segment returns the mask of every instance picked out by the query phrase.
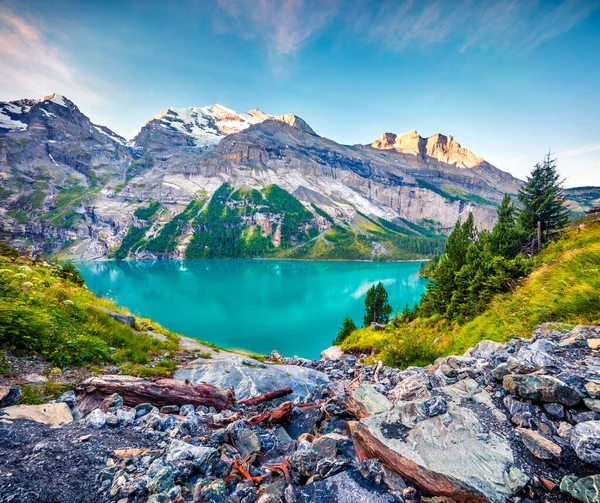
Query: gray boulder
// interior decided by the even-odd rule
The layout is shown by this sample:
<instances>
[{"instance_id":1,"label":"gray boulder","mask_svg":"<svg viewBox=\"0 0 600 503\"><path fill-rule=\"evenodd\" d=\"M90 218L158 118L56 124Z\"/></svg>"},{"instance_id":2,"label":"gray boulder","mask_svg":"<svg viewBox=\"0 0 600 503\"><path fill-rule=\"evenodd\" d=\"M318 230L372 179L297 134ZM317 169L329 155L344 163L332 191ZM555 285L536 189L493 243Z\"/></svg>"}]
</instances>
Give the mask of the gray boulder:
<instances>
[{"instance_id":1,"label":"gray boulder","mask_svg":"<svg viewBox=\"0 0 600 503\"><path fill-rule=\"evenodd\" d=\"M391 503L397 501L394 497L387 493L385 486L376 486L365 480L357 470L352 469L337 474L322 480L308 484L300 489L305 503Z\"/></svg>"},{"instance_id":2,"label":"gray boulder","mask_svg":"<svg viewBox=\"0 0 600 503\"><path fill-rule=\"evenodd\" d=\"M506 390L523 398L550 403L558 403L569 406L577 405L581 400L581 396L575 388L551 376L527 374L528 375L509 374L503 378L503 386Z\"/></svg>"},{"instance_id":3,"label":"gray boulder","mask_svg":"<svg viewBox=\"0 0 600 503\"><path fill-rule=\"evenodd\" d=\"M577 456L583 461L600 466L600 421L586 421L578 424L571 430L570 442Z\"/></svg>"},{"instance_id":4,"label":"gray boulder","mask_svg":"<svg viewBox=\"0 0 600 503\"><path fill-rule=\"evenodd\" d=\"M201 446L195 446L177 439L174 439L169 447L165 458L168 463L172 463L182 461L191 461L196 468L203 473L209 472L216 463L218 455L216 448Z\"/></svg>"},{"instance_id":5,"label":"gray boulder","mask_svg":"<svg viewBox=\"0 0 600 503\"><path fill-rule=\"evenodd\" d=\"M517 467L509 437L503 436L507 423L506 417L493 405L490 395L479 387L473 379L466 379L452 386L446 386L439 389L446 399L447 412L427 418L424 413L419 414L421 403L401 403L388 412L361 420L355 431L355 437L368 455L379 458L386 464L433 495L448 496L460 501L476 501L485 500L494 503L503 503L524 486L530 478ZM415 410L417 414L406 414L409 409Z\"/></svg>"},{"instance_id":6,"label":"gray boulder","mask_svg":"<svg viewBox=\"0 0 600 503\"><path fill-rule=\"evenodd\" d=\"M210 359L197 359L176 372L172 378L179 380L188 380L194 383L205 382L224 389L234 387L237 400L287 387L291 387L294 393L288 397L292 399L298 397L303 399L319 385L329 383L328 375L313 369L292 365L275 365L260 362L237 354L222 351L214 354Z\"/></svg>"},{"instance_id":7,"label":"gray boulder","mask_svg":"<svg viewBox=\"0 0 600 503\"><path fill-rule=\"evenodd\" d=\"M18 386L0 386L0 408L5 407L11 406L19 400L21 396L21 388Z\"/></svg>"},{"instance_id":8,"label":"gray boulder","mask_svg":"<svg viewBox=\"0 0 600 503\"><path fill-rule=\"evenodd\" d=\"M103 428L106 424L106 414L99 409L94 409L85 419L86 425L91 428L98 429Z\"/></svg>"}]
</instances>

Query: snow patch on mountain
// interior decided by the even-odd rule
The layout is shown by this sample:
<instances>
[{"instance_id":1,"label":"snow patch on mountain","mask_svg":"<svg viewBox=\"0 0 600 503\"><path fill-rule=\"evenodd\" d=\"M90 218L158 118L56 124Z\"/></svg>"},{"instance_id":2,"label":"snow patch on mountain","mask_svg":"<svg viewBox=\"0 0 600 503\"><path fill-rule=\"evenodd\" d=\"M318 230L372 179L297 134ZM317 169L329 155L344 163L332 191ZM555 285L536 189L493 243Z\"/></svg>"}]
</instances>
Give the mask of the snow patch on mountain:
<instances>
[{"instance_id":1,"label":"snow patch on mountain","mask_svg":"<svg viewBox=\"0 0 600 503\"><path fill-rule=\"evenodd\" d=\"M65 97L64 96L59 94L54 93L52 94L44 97L43 101L45 102L49 101L54 103L60 106L66 107L68 108L69 106L67 101Z\"/></svg>"}]
</instances>

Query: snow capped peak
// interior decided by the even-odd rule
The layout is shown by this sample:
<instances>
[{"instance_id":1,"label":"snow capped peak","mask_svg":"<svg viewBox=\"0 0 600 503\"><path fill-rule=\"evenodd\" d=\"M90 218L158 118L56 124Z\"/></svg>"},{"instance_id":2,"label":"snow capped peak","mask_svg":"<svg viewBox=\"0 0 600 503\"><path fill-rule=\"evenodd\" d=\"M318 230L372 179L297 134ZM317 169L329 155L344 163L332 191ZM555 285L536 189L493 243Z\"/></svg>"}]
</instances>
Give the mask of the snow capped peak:
<instances>
[{"instance_id":1,"label":"snow capped peak","mask_svg":"<svg viewBox=\"0 0 600 503\"><path fill-rule=\"evenodd\" d=\"M71 102L64 97L65 96L58 94L54 93L44 97L41 101L45 102L46 101L50 101L58 105L69 108L68 102L69 103Z\"/></svg>"},{"instance_id":2,"label":"snow capped peak","mask_svg":"<svg viewBox=\"0 0 600 503\"><path fill-rule=\"evenodd\" d=\"M300 130L314 134L313 130L300 118L292 114L277 116L268 115L257 109L251 110L245 113L239 113L220 104L215 104L205 107L194 107L184 108L170 107L152 117L146 124L163 132L181 133L191 138L194 145L199 148L208 149L216 146L223 137L232 134L238 133L253 125L269 120L275 120L286 123Z\"/></svg>"}]
</instances>

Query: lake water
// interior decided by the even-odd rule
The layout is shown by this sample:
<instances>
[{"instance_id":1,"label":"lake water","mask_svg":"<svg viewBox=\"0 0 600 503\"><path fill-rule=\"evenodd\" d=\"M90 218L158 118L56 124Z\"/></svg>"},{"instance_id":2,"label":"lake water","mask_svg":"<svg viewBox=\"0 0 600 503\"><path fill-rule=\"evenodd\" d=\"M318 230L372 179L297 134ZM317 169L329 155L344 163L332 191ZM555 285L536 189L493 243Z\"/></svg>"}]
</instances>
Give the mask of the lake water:
<instances>
[{"instance_id":1,"label":"lake water","mask_svg":"<svg viewBox=\"0 0 600 503\"><path fill-rule=\"evenodd\" d=\"M389 293L390 303L395 310L402 310L407 303L412 306L425 290L427 281L418 276L419 262L392 263L244 260L205 260L140 262L105 262L83 263L78 266L89 288L99 295L108 297L138 315L152 318L170 330L229 348L240 348L268 355L274 348L285 356L318 357L321 351L331 345L345 314L351 315L358 327L362 324L366 292L375 282L382 281Z\"/></svg>"}]
</instances>

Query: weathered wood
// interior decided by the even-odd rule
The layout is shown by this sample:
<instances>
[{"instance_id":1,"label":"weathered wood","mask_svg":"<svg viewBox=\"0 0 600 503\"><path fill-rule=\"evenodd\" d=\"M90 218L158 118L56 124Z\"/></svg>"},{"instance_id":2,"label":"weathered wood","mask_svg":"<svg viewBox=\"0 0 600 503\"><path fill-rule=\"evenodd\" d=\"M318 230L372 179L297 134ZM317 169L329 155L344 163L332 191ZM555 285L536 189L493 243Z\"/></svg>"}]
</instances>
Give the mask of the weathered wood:
<instances>
[{"instance_id":1,"label":"weathered wood","mask_svg":"<svg viewBox=\"0 0 600 503\"><path fill-rule=\"evenodd\" d=\"M293 393L293 389L288 387L265 393L265 394L255 396L240 400L236 403L239 405L256 405L268 401L283 397Z\"/></svg>"},{"instance_id":2,"label":"weathered wood","mask_svg":"<svg viewBox=\"0 0 600 503\"><path fill-rule=\"evenodd\" d=\"M292 402L288 401L283 403L271 412L265 411L262 413L254 416L247 421L250 425L256 425L266 421L269 421L273 423L277 423L281 422L286 419L291 415L293 408Z\"/></svg>"},{"instance_id":3,"label":"weathered wood","mask_svg":"<svg viewBox=\"0 0 600 503\"><path fill-rule=\"evenodd\" d=\"M293 405L291 401L287 401L278 406L275 410L271 412L271 423L278 423L290 417L293 409Z\"/></svg>"},{"instance_id":4,"label":"weathered wood","mask_svg":"<svg viewBox=\"0 0 600 503\"><path fill-rule=\"evenodd\" d=\"M233 388L223 389L205 383L197 384L169 379L161 379L153 381L135 377L122 375L101 375L87 379L76 388L78 407L83 414L87 414L100 405L106 396L117 392L122 398L125 405L133 406L147 402L159 407L174 404L178 405L191 404L195 406L201 405L214 408L219 411L233 408L235 401L235 393Z\"/></svg>"}]
</instances>

